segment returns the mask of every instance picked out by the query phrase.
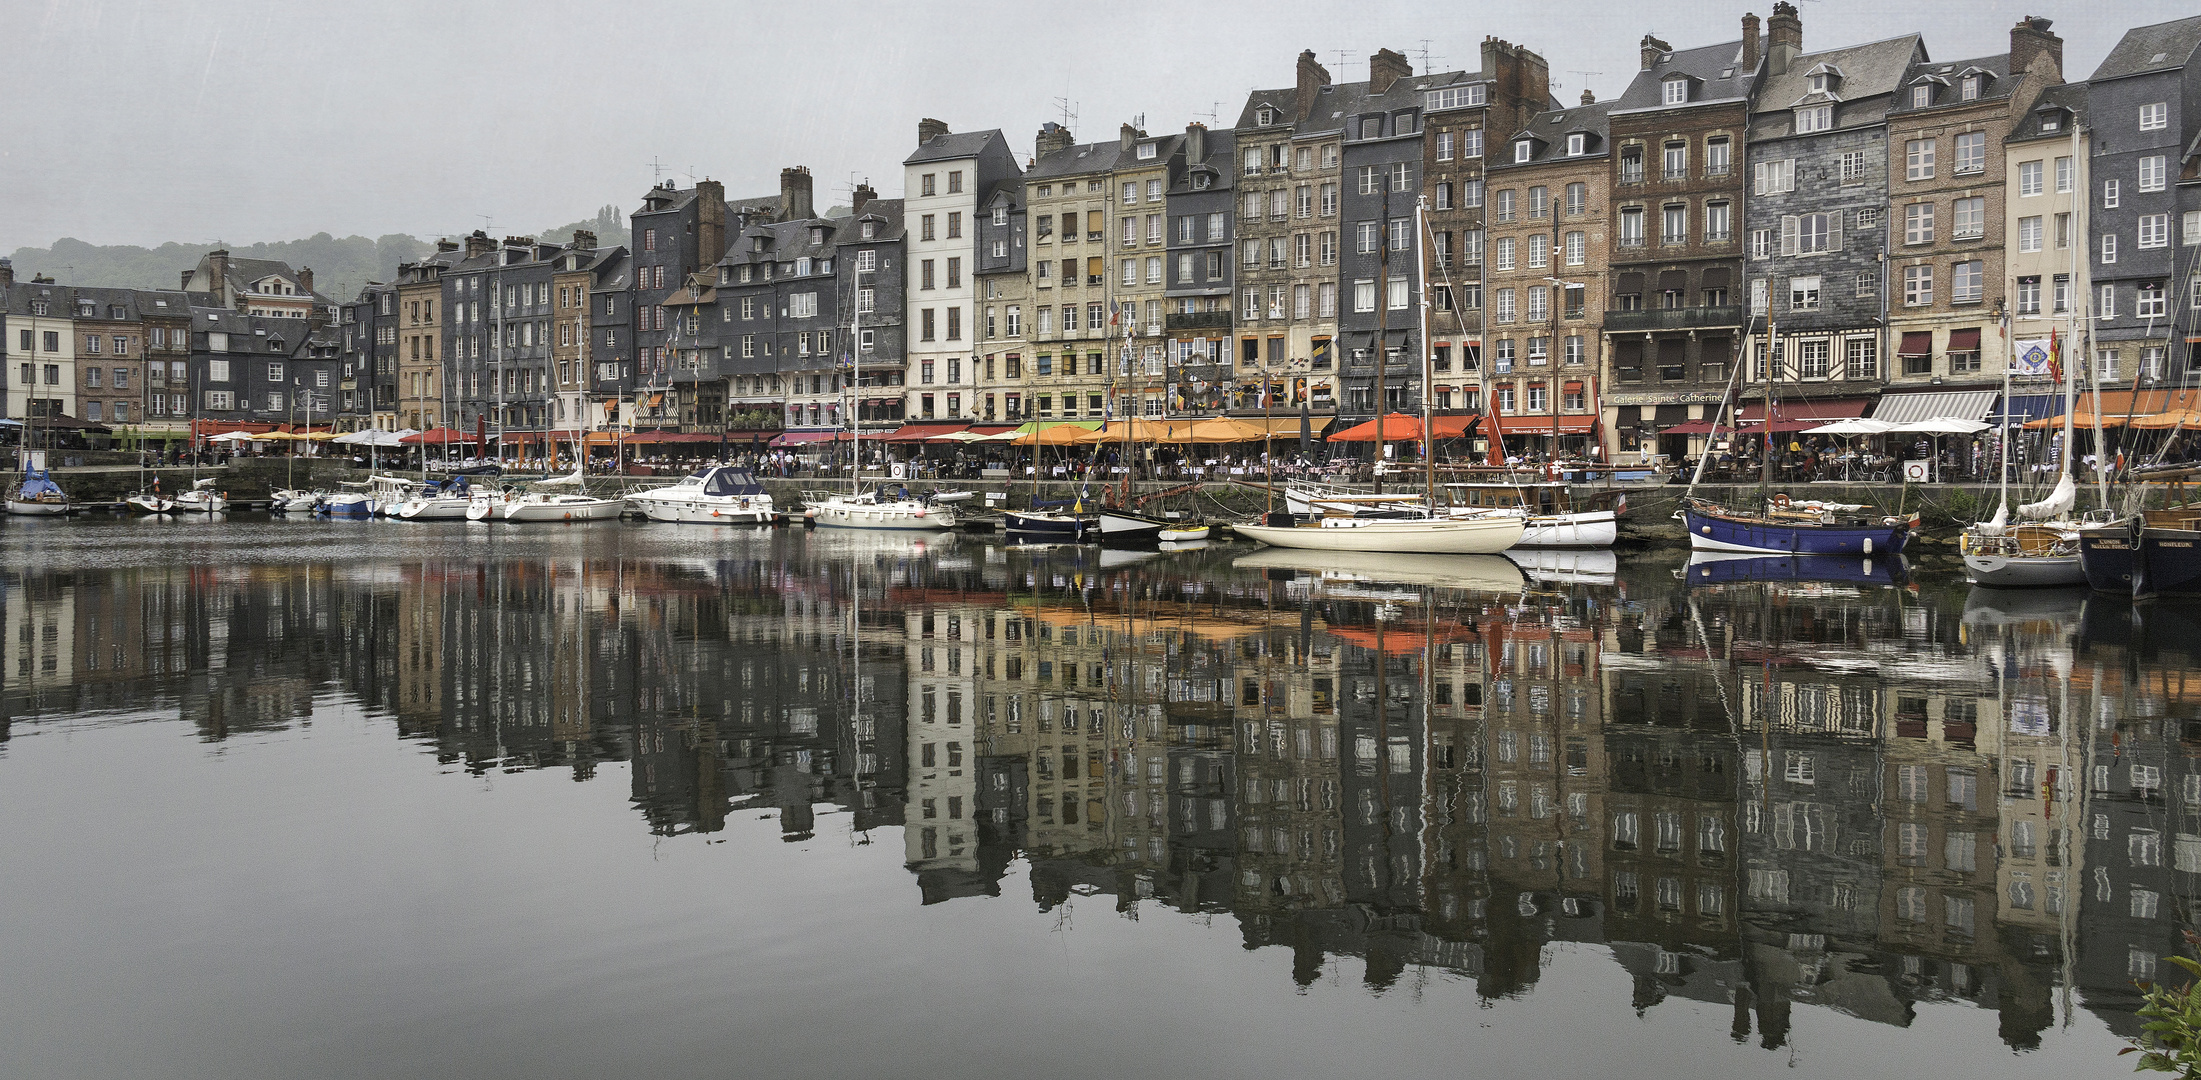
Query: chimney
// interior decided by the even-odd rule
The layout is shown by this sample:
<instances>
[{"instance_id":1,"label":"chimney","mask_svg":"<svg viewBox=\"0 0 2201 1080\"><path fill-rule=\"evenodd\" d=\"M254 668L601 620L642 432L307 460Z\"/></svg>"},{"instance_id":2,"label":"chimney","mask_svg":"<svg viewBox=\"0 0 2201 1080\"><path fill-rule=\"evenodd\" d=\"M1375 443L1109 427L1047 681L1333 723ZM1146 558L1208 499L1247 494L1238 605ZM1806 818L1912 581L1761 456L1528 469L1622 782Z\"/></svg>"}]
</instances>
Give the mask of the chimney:
<instances>
[{"instance_id":1,"label":"chimney","mask_svg":"<svg viewBox=\"0 0 2201 1080\"><path fill-rule=\"evenodd\" d=\"M440 238L437 242L437 249L439 253L455 252L461 249L458 242Z\"/></svg>"},{"instance_id":2,"label":"chimney","mask_svg":"<svg viewBox=\"0 0 2201 1080\"><path fill-rule=\"evenodd\" d=\"M806 220L813 217L813 192L811 172L805 166L782 168L780 175L780 221Z\"/></svg>"},{"instance_id":3,"label":"chimney","mask_svg":"<svg viewBox=\"0 0 2201 1080\"><path fill-rule=\"evenodd\" d=\"M40 274L35 274L31 283L35 285L53 285L56 281L50 276L42 273Z\"/></svg>"},{"instance_id":4,"label":"chimney","mask_svg":"<svg viewBox=\"0 0 2201 1080\"><path fill-rule=\"evenodd\" d=\"M1656 64L1660 56L1671 51L1671 45L1647 33L1641 40L1639 46L1641 70L1651 70Z\"/></svg>"},{"instance_id":5,"label":"chimney","mask_svg":"<svg viewBox=\"0 0 2201 1080\"><path fill-rule=\"evenodd\" d=\"M1754 72L1760 60L1761 38L1760 19L1753 13L1746 13L1741 19L1742 39L1742 49L1739 68L1742 72Z\"/></svg>"},{"instance_id":6,"label":"chimney","mask_svg":"<svg viewBox=\"0 0 2201 1080\"><path fill-rule=\"evenodd\" d=\"M573 233L572 246L577 251L594 251L597 247L598 239L594 231L578 229Z\"/></svg>"},{"instance_id":7,"label":"chimney","mask_svg":"<svg viewBox=\"0 0 2201 1080\"><path fill-rule=\"evenodd\" d=\"M1120 127L1120 149L1124 152L1130 152L1142 132L1127 122Z\"/></svg>"},{"instance_id":8,"label":"chimney","mask_svg":"<svg viewBox=\"0 0 2201 1080\"><path fill-rule=\"evenodd\" d=\"M2012 28L2010 35L2009 68L2013 75L2029 70L2038 57L2047 57L2050 67L2046 79L2046 86L2062 82L2062 39L2051 32L2052 19L2027 15Z\"/></svg>"},{"instance_id":9,"label":"chimney","mask_svg":"<svg viewBox=\"0 0 2201 1080\"><path fill-rule=\"evenodd\" d=\"M298 282L302 292L311 295L314 291L314 275L311 267L302 267L297 273Z\"/></svg>"},{"instance_id":10,"label":"chimney","mask_svg":"<svg viewBox=\"0 0 2201 1080\"><path fill-rule=\"evenodd\" d=\"M1585 89L1580 96L1580 104L1584 106L1594 105L1596 101L1593 90Z\"/></svg>"},{"instance_id":11,"label":"chimney","mask_svg":"<svg viewBox=\"0 0 2201 1080\"><path fill-rule=\"evenodd\" d=\"M876 192L868 183L860 183L854 189L852 195L852 213L861 214L869 203L878 196Z\"/></svg>"},{"instance_id":12,"label":"chimney","mask_svg":"<svg viewBox=\"0 0 2201 1080\"><path fill-rule=\"evenodd\" d=\"M14 273L11 259L5 258L0 258L0 288L5 288L14 285Z\"/></svg>"},{"instance_id":13,"label":"chimney","mask_svg":"<svg viewBox=\"0 0 2201 1080\"><path fill-rule=\"evenodd\" d=\"M1332 78L1326 68L1317 61L1315 52L1306 49L1299 56L1297 64L1297 86L1294 103L1295 120L1303 121L1308 118L1322 87L1330 84Z\"/></svg>"},{"instance_id":14,"label":"chimney","mask_svg":"<svg viewBox=\"0 0 2201 1080\"><path fill-rule=\"evenodd\" d=\"M1766 21L1768 74L1779 75L1785 74L1791 62L1803 52L1801 21L1796 6L1786 0L1777 0L1773 8L1773 15Z\"/></svg>"},{"instance_id":15,"label":"chimney","mask_svg":"<svg viewBox=\"0 0 2201 1080\"><path fill-rule=\"evenodd\" d=\"M722 183L705 177L696 184L695 193L697 213L698 265L707 267L715 264L724 256L729 240L727 233L727 207Z\"/></svg>"},{"instance_id":16,"label":"chimney","mask_svg":"<svg viewBox=\"0 0 2201 1080\"><path fill-rule=\"evenodd\" d=\"M481 230L476 230L464 240L464 257L470 260L489 253L496 248L496 244Z\"/></svg>"},{"instance_id":17,"label":"chimney","mask_svg":"<svg viewBox=\"0 0 2201 1080\"><path fill-rule=\"evenodd\" d=\"M945 122L930 118L925 118L920 120L918 127L919 146L930 143L935 138L946 135L951 131Z\"/></svg>"},{"instance_id":18,"label":"chimney","mask_svg":"<svg viewBox=\"0 0 2201 1080\"><path fill-rule=\"evenodd\" d=\"M1398 79L1410 77L1413 73L1412 64L1400 53L1384 47L1369 58L1369 93L1380 94L1388 92Z\"/></svg>"},{"instance_id":19,"label":"chimney","mask_svg":"<svg viewBox=\"0 0 2201 1080\"><path fill-rule=\"evenodd\" d=\"M180 272L180 288L185 291L189 291L191 282L196 271L190 270L184 270Z\"/></svg>"},{"instance_id":20,"label":"chimney","mask_svg":"<svg viewBox=\"0 0 2201 1080\"><path fill-rule=\"evenodd\" d=\"M1074 136L1070 130L1054 122L1044 122L1035 139L1035 160L1071 148L1074 144Z\"/></svg>"},{"instance_id":21,"label":"chimney","mask_svg":"<svg viewBox=\"0 0 2201 1080\"><path fill-rule=\"evenodd\" d=\"M1197 123L1189 123L1186 130L1185 149L1185 158L1187 166L1205 161L1207 156L1207 142L1208 130L1204 125Z\"/></svg>"},{"instance_id":22,"label":"chimney","mask_svg":"<svg viewBox=\"0 0 2201 1080\"><path fill-rule=\"evenodd\" d=\"M218 301L227 302L229 291L227 276L229 253L224 249L218 249L207 254L206 261L210 275L209 294L215 297Z\"/></svg>"}]
</instances>

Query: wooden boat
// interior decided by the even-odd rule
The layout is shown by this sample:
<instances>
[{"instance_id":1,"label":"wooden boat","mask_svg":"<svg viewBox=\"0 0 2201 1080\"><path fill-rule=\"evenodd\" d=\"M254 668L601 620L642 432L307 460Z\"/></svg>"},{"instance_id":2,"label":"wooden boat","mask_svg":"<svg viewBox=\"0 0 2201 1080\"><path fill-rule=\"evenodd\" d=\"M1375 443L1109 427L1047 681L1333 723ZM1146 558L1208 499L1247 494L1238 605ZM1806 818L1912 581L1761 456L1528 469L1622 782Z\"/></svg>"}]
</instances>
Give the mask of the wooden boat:
<instances>
[{"instance_id":1,"label":"wooden boat","mask_svg":"<svg viewBox=\"0 0 2201 1080\"><path fill-rule=\"evenodd\" d=\"M1495 514L1476 518L1435 517L1398 519L1337 515L1293 525L1238 524L1233 527L1238 534L1276 547L1316 550L1385 553L1495 554L1517 544L1526 526L1526 517L1516 514Z\"/></svg>"},{"instance_id":2,"label":"wooden boat","mask_svg":"<svg viewBox=\"0 0 2201 1080\"><path fill-rule=\"evenodd\" d=\"M2086 577L2081 564L2078 530L2069 522L2023 523L2002 528L1999 533L1968 530L1960 539L1960 549L1970 584L2000 588L2039 587L2067 587L2083 583Z\"/></svg>"},{"instance_id":3,"label":"wooden boat","mask_svg":"<svg viewBox=\"0 0 2201 1080\"><path fill-rule=\"evenodd\" d=\"M1902 552L1917 521L1916 517L1871 516L1862 505L1794 501L1784 494L1769 499L1763 514L1734 510L1700 499L1685 496L1683 508L1676 514L1687 526L1692 550L1749 554L1802 555L1894 555Z\"/></svg>"},{"instance_id":4,"label":"wooden boat","mask_svg":"<svg viewBox=\"0 0 2201 1080\"><path fill-rule=\"evenodd\" d=\"M2181 506L2145 511L2127 527L2134 538L2132 557L2132 596L2134 600L2201 597L2201 506Z\"/></svg>"},{"instance_id":5,"label":"wooden boat","mask_svg":"<svg viewBox=\"0 0 2201 1080\"><path fill-rule=\"evenodd\" d=\"M1099 538L1099 520L1096 515L1071 511L1041 509L1022 511L1004 511L1004 533L1012 538L1027 541L1076 543Z\"/></svg>"},{"instance_id":6,"label":"wooden boat","mask_svg":"<svg viewBox=\"0 0 2201 1080\"><path fill-rule=\"evenodd\" d=\"M1528 516L1522 539L1516 546L1524 548L1610 548L1617 538L1617 519L1625 511L1626 493L1615 490L1597 492L1579 503L1574 499L1568 485L1559 481L1521 484L1498 482L1447 482L1453 516L1469 516L1497 509L1522 511Z\"/></svg>"},{"instance_id":7,"label":"wooden boat","mask_svg":"<svg viewBox=\"0 0 2201 1080\"><path fill-rule=\"evenodd\" d=\"M1177 525L1160 530L1156 535L1157 541L1167 543L1188 543L1208 540L1211 534L1210 526L1203 524L1193 526Z\"/></svg>"}]
</instances>

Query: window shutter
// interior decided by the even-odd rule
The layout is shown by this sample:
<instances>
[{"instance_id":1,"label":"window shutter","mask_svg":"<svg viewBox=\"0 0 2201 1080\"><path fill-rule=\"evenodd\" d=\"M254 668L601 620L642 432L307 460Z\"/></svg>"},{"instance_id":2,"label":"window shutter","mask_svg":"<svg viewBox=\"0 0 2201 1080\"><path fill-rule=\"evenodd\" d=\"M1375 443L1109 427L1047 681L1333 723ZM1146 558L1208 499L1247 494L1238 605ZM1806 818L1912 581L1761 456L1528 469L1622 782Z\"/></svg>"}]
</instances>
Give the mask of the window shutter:
<instances>
[{"instance_id":1,"label":"window shutter","mask_svg":"<svg viewBox=\"0 0 2201 1080\"><path fill-rule=\"evenodd\" d=\"M1841 251L1843 247L1843 223L1845 215L1844 211L1836 211L1828 214L1828 234L1827 251Z\"/></svg>"},{"instance_id":2,"label":"window shutter","mask_svg":"<svg viewBox=\"0 0 2201 1080\"><path fill-rule=\"evenodd\" d=\"M1754 164L1754 180L1753 184L1754 194L1762 195L1767 193L1767 162L1759 162Z\"/></svg>"},{"instance_id":3,"label":"window shutter","mask_svg":"<svg viewBox=\"0 0 2201 1080\"><path fill-rule=\"evenodd\" d=\"M1780 255L1785 256L1793 256L1797 254L1798 238L1797 239L1798 223L1795 215L1782 215L1781 220L1781 244Z\"/></svg>"}]
</instances>

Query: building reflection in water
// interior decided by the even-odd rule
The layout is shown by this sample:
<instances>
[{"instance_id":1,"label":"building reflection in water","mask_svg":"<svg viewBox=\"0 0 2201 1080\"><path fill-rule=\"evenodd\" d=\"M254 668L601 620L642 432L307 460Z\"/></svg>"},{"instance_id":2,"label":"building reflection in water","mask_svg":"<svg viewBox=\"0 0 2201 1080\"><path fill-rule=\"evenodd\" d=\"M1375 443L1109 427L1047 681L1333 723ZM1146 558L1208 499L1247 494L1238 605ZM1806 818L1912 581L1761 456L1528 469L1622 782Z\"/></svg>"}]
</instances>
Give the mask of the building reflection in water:
<instances>
[{"instance_id":1,"label":"building reflection in water","mask_svg":"<svg viewBox=\"0 0 2201 1080\"><path fill-rule=\"evenodd\" d=\"M692 560L584 550L566 558L17 572L0 587L0 733L76 715L185 720L208 742L312 724L321 699L358 701L449 766L477 772L559 768L583 782L622 762L640 818L653 834L715 833L738 815L771 817L791 843L831 832L864 843L899 835L922 904L1022 889L1057 919L1178 914L1235 918L1248 948L1287 948L1302 987L1348 966L1376 993L1442 970L1469 978L1487 998L1530 992L1553 942L1596 943L1627 972L1639 1014L1675 997L1726 1007L1735 1040L1782 1048L1800 1005L1908 1027L1924 1002L1994 1010L2004 1043L2024 1050L2083 1008L2131 1035L2137 990L2179 946L2201 869L2194 614L2080 600L1837 583L1682 584L1658 566L1479 587L1421 573L1231 565L1234 548L1132 561L1086 549L786 535L738 554Z\"/></svg>"}]
</instances>

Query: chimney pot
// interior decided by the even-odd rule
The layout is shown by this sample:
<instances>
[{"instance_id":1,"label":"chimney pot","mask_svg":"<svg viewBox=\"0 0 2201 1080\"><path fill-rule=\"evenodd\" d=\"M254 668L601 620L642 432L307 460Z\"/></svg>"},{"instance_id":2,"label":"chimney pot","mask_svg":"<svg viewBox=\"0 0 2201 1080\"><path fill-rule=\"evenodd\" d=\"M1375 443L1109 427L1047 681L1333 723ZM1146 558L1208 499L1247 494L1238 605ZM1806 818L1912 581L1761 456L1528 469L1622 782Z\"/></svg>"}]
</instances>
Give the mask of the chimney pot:
<instances>
[{"instance_id":1,"label":"chimney pot","mask_svg":"<svg viewBox=\"0 0 2201 1080\"><path fill-rule=\"evenodd\" d=\"M1588 89L1584 89L1580 97L1580 101L1581 105L1588 106L1596 103L1594 92Z\"/></svg>"},{"instance_id":2,"label":"chimney pot","mask_svg":"<svg viewBox=\"0 0 2201 1080\"><path fill-rule=\"evenodd\" d=\"M1767 65L1769 73L1775 75L1785 74L1791 62L1804 51L1800 16L1795 5L1787 0L1777 0L1773 8L1773 13L1767 20Z\"/></svg>"},{"instance_id":3,"label":"chimney pot","mask_svg":"<svg viewBox=\"0 0 2201 1080\"><path fill-rule=\"evenodd\" d=\"M1671 50L1671 45L1647 33L1639 44L1639 54L1642 71L1653 69L1660 57Z\"/></svg>"},{"instance_id":4,"label":"chimney pot","mask_svg":"<svg viewBox=\"0 0 2201 1080\"><path fill-rule=\"evenodd\" d=\"M1326 68L1317 61L1315 52L1305 49L1299 56L1297 64L1297 78L1294 104L1295 120L1304 120L1309 116L1322 87L1330 84L1331 78Z\"/></svg>"},{"instance_id":5,"label":"chimney pot","mask_svg":"<svg viewBox=\"0 0 2201 1080\"><path fill-rule=\"evenodd\" d=\"M180 272L180 288L188 292L194 271L190 270L184 270Z\"/></svg>"},{"instance_id":6,"label":"chimney pot","mask_svg":"<svg viewBox=\"0 0 2201 1080\"><path fill-rule=\"evenodd\" d=\"M2053 20L2036 16L2026 16L2011 29L2009 63L2012 76L2029 70L2039 57L2046 56L2051 66L2047 82L2052 84L2062 81L2063 39L2051 31Z\"/></svg>"},{"instance_id":7,"label":"chimney pot","mask_svg":"<svg viewBox=\"0 0 2201 1080\"><path fill-rule=\"evenodd\" d=\"M918 137L920 146L930 143L934 138L948 134L950 130L949 126L943 121L931 118L922 118L918 126Z\"/></svg>"},{"instance_id":8,"label":"chimney pot","mask_svg":"<svg viewBox=\"0 0 2201 1080\"><path fill-rule=\"evenodd\" d=\"M1409 77L1413 74L1412 65L1404 55L1384 47L1371 56L1369 62L1370 68L1369 89L1371 93L1379 94L1388 92L1399 79Z\"/></svg>"},{"instance_id":9,"label":"chimney pot","mask_svg":"<svg viewBox=\"0 0 2201 1080\"><path fill-rule=\"evenodd\" d=\"M782 169L780 177L781 183L780 221L806 220L813 217L813 190L811 173L806 166L797 166Z\"/></svg>"},{"instance_id":10,"label":"chimney pot","mask_svg":"<svg viewBox=\"0 0 2201 1080\"><path fill-rule=\"evenodd\" d=\"M310 296L314 291L314 275L311 267L304 267L299 270L297 275L301 290Z\"/></svg>"},{"instance_id":11,"label":"chimney pot","mask_svg":"<svg viewBox=\"0 0 2201 1080\"><path fill-rule=\"evenodd\" d=\"M593 231L582 229L576 229L573 235L572 245L575 250L584 251L592 251L596 249L598 242L597 236Z\"/></svg>"},{"instance_id":12,"label":"chimney pot","mask_svg":"<svg viewBox=\"0 0 2201 1080\"><path fill-rule=\"evenodd\" d=\"M1208 130L1204 125L1197 123L1189 123L1186 130L1185 155L1186 164L1190 165L1205 161L1207 154L1207 142Z\"/></svg>"},{"instance_id":13,"label":"chimney pot","mask_svg":"<svg viewBox=\"0 0 2201 1080\"><path fill-rule=\"evenodd\" d=\"M1120 129L1120 149L1126 152L1130 151L1140 134L1137 128L1128 123L1124 123Z\"/></svg>"},{"instance_id":14,"label":"chimney pot","mask_svg":"<svg viewBox=\"0 0 2201 1080\"><path fill-rule=\"evenodd\" d=\"M1070 130L1053 122L1047 122L1042 125L1035 140L1035 157L1042 157L1067 149L1074 145L1074 137Z\"/></svg>"}]
</instances>

